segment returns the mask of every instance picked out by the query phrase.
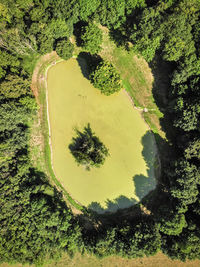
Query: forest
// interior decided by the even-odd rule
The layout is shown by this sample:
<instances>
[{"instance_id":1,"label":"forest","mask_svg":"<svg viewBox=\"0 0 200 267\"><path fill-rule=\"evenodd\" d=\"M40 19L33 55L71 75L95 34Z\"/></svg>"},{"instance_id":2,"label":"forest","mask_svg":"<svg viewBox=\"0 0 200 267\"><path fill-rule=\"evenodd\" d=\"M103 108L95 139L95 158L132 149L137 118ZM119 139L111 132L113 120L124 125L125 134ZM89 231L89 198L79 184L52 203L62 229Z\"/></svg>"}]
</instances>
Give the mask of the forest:
<instances>
[{"instance_id":1,"label":"forest","mask_svg":"<svg viewBox=\"0 0 200 267\"><path fill-rule=\"evenodd\" d=\"M99 257L114 255L133 258L153 255L160 251L173 259L185 260L200 259L200 62L200 4L199 0L77 0L0 0L0 262L35 264L39 266L51 260L56 260L65 252L72 256L75 252L92 253ZM97 24L108 27L110 36L117 45L144 57L152 69L155 80L161 71L160 62L164 63L170 70L167 79L167 88L164 93L155 88L154 93L155 102L164 115L160 123L166 135L165 139L155 132L161 163L161 177L155 190L141 201L150 209L150 214L136 212L137 207L131 207L126 216L121 210L112 215L96 216L87 213L83 216L75 216L64 200L61 192L50 183L46 175L33 166L30 156L30 128L38 108L35 98L30 87L34 66L39 57L55 50L61 58L66 59L71 58L74 48L70 40L72 35L79 35L77 41L90 55L95 55L101 48L102 37ZM91 227L85 227L87 221L91 221ZM96 227L98 220L105 222ZM95 78L96 71L91 78L98 82ZM98 71L104 64L102 62L97 69ZM112 69L109 63L105 64Z\"/></svg>"}]
</instances>

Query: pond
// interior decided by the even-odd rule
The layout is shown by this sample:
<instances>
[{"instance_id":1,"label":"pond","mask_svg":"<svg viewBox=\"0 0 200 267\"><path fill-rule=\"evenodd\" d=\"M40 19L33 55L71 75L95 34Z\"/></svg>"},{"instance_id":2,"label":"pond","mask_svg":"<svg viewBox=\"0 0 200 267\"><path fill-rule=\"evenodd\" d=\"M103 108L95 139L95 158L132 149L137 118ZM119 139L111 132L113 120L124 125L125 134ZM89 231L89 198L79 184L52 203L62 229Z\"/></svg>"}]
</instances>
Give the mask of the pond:
<instances>
[{"instance_id":1,"label":"pond","mask_svg":"<svg viewBox=\"0 0 200 267\"><path fill-rule=\"evenodd\" d=\"M83 70L76 59L70 59L56 64L49 69L47 77L48 105L48 110L50 127L52 151L52 162L56 177L73 198L83 205L91 208L99 212L110 211L114 211L118 208L123 208L133 205L152 189L154 189L156 184L154 174L154 162L156 150L154 139L143 119L140 113L134 109L130 100L125 91L123 90L116 94L109 96L102 95L99 90L94 88L88 79L86 79L82 73ZM106 158L104 165L99 168L94 168L88 172L81 166L77 165L68 147L75 133L75 129L82 130L89 122L91 128L109 150L110 156Z\"/></svg>"}]
</instances>

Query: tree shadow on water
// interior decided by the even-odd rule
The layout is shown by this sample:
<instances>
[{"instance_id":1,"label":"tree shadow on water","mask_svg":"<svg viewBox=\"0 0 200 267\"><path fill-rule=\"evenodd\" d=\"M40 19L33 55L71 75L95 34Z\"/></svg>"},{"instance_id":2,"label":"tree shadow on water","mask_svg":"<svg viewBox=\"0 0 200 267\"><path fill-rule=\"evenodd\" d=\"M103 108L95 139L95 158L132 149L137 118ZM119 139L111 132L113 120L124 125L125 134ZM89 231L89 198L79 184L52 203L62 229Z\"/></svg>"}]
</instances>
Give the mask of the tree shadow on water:
<instances>
[{"instance_id":1,"label":"tree shadow on water","mask_svg":"<svg viewBox=\"0 0 200 267\"><path fill-rule=\"evenodd\" d=\"M116 198L117 199L111 200L108 199L104 202L106 203L106 207L105 208L101 206L101 204L97 202L91 202L93 203L89 204L88 209L89 209L100 214L106 213L107 212L111 213L115 212L120 209L128 208L138 203L137 202L134 198L127 198L126 196L122 195Z\"/></svg>"},{"instance_id":2,"label":"tree shadow on water","mask_svg":"<svg viewBox=\"0 0 200 267\"><path fill-rule=\"evenodd\" d=\"M156 149L156 145L153 134L151 131L147 131L147 132L142 138L141 142L143 146L142 155L146 163L147 171L147 176L146 176L142 174L136 175L133 177L133 181L135 189L135 193L136 195L140 200L145 196L151 191L155 189L157 182L156 184L155 172L154 167L155 169ZM88 207L89 210L96 212L100 214L107 213L105 212L111 213L115 212L120 209L123 209L128 208L138 203L137 199L131 198L127 198L126 196L122 195L116 198L117 199L111 200L107 199L105 208L100 205L100 203L96 202L92 202Z\"/></svg>"},{"instance_id":3,"label":"tree shadow on water","mask_svg":"<svg viewBox=\"0 0 200 267\"><path fill-rule=\"evenodd\" d=\"M80 56L82 55L79 54L77 58L78 63L80 68L83 75L86 79L89 79L90 72L89 67L87 63L87 59L84 57L87 57L87 55L83 56L85 55ZM88 53L80 53L82 54L86 54Z\"/></svg>"},{"instance_id":4,"label":"tree shadow on water","mask_svg":"<svg viewBox=\"0 0 200 267\"><path fill-rule=\"evenodd\" d=\"M82 52L78 55L77 60L79 65L82 73L85 78L88 79L89 79L90 74L98 65L102 60L102 58L98 55L91 55L90 53L84 52Z\"/></svg>"},{"instance_id":5,"label":"tree shadow on water","mask_svg":"<svg viewBox=\"0 0 200 267\"><path fill-rule=\"evenodd\" d=\"M139 174L141 175L135 175L133 178L133 179L135 186L135 192L137 196L138 196L140 200L145 196L151 191L155 189L156 184L155 179L153 179L149 177L143 176L145 175Z\"/></svg>"},{"instance_id":6,"label":"tree shadow on water","mask_svg":"<svg viewBox=\"0 0 200 267\"><path fill-rule=\"evenodd\" d=\"M149 131L143 136L141 141L143 146L142 155L146 163L147 169L147 176L146 176L142 174L136 175L133 177L133 181L135 188L135 193L139 198L140 200L151 191L155 189L156 185L155 170L156 150L156 146L153 134L151 131Z\"/></svg>"},{"instance_id":7,"label":"tree shadow on water","mask_svg":"<svg viewBox=\"0 0 200 267\"><path fill-rule=\"evenodd\" d=\"M149 170L151 175L155 175L152 172L154 168L155 157L156 153L156 146L153 134L151 131L147 131L145 135L142 138L141 142L143 146L142 155L144 160L145 160L147 167Z\"/></svg>"}]
</instances>

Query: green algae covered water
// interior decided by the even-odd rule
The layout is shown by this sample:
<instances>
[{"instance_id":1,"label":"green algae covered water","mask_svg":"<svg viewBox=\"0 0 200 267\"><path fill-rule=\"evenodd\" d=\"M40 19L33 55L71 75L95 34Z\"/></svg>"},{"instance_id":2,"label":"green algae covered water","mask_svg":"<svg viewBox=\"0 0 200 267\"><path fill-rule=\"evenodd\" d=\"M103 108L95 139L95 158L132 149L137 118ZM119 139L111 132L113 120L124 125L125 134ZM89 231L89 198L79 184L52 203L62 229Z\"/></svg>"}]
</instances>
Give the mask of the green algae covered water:
<instances>
[{"instance_id":1,"label":"green algae covered water","mask_svg":"<svg viewBox=\"0 0 200 267\"><path fill-rule=\"evenodd\" d=\"M94 88L89 81L83 75L77 60L72 59L59 63L49 69L47 79L48 109L52 149L52 162L55 173L58 179L72 197L83 205L88 206L99 211L106 209L112 211L132 205L151 190L155 188L155 182L153 166L156 150L154 140L139 112L133 108L132 104L127 94L123 90L116 94L109 96L102 95L99 90ZM90 122L92 130L106 146L109 150L110 156L106 160L103 166L99 168L95 168L90 171L86 171L82 166L77 165L68 147L75 133L74 128L81 130Z\"/></svg>"}]
</instances>

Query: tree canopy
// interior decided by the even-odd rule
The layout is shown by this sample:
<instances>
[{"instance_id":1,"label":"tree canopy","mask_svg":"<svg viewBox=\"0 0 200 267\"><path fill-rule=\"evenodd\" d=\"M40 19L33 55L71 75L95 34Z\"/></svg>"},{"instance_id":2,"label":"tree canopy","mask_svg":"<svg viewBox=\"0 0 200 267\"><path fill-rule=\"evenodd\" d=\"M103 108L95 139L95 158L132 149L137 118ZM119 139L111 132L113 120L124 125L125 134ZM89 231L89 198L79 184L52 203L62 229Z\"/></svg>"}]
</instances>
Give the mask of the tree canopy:
<instances>
[{"instance_id":1,"label":"tree canopy","mask_svg":"<svg viewBox=\"0 0 200 267\"><path fill-rule=\"evenodd\" d=\"M122 87L122 83L121 80L120 75L117 70L116 70L112 64L106 61L102 61L97 67L90 75L90 79L95 88L98 88L102 93L106 95L110 95L116 92L119 92Z\"/></svg>"},{"instance_id":2,"label":"tree canopy","mask_svg":"<svg viewBox=\"0 0 200 267\"><path fill-rule=\"evenodd\" d=\"M81 29L83 33L81 36L82 46L86 51L91 53L92 54L98 53L101 49L102 40L103 36L102 37L102 32L98 27L98 26L93 23L91 23Z\"/></svg>"},{"instance_id":3,"label":"tree canopy","mask_svg":"<svg viewBox=\"0 0 200 267\"><path fill-rule=\"evenodd\" d=\"M93 167L99 167L104 164L106 158L109 154L108 150L106 147L100 140L92 131L89 123L85 128L84 126L83 132L80 131L76 129L76 132L77 136L72 138L72 142L69 146L69 148L76 161L78 165L82 165L87 169L85 170L89 170Z\"/></svg>"},{"instance_id":4,"label":"tree canopy","mask_svg":"<svg viewBox=\"0 0 200 267\"><path fill-rule=\"evenodd\" d=\"M56 51L59 56L64 59L67 60L72 57L74 48L73 44L68 40L64 39L57 41L56 47Z\"/></svg>"}]
</instances>

